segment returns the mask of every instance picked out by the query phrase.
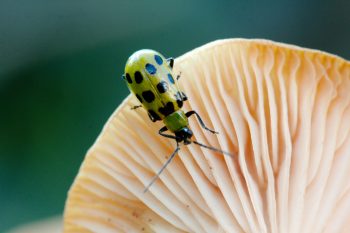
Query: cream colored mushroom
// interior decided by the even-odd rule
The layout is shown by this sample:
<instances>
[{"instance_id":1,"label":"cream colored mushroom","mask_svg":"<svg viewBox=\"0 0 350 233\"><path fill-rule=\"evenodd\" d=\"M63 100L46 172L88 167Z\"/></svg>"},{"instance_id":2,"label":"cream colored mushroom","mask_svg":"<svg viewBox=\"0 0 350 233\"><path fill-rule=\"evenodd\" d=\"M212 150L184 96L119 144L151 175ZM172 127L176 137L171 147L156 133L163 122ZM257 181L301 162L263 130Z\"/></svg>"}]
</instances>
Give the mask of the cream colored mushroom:
<instances>
[{"instance_id":1,"label":"cream colored mushroom","mask_svg":"<svg viewBox=\"0 0 350 233\"><path fill-rule=\"evenodd\" d=\"M350 63L336 56L318 51L262 40L229 39L216 41L196 49L175 60L174 73L182 72L180 83L189 99L183 108L197 110L208 125L220 133L216 136L203 131L195 119L190 119L190 125L197 140L235 154L235 159L194 145L182 146L179 153L146 194L144 188L161 167L175 147L175 142L157 135L162 123L152 123L143 109L129 110L138 101L130 95L109 119L97 140L88 152L79 172L69 192L64 215L64 232L273 232L350 232Z\"/></svg>"}]
</instances>

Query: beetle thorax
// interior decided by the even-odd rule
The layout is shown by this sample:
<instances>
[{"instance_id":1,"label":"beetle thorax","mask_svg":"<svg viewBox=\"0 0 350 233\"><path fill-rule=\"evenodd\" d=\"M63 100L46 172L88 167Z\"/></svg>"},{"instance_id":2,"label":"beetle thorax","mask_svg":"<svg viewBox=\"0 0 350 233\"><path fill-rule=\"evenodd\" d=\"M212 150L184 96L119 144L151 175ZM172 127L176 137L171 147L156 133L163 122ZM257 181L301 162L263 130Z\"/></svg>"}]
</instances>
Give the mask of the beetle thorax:
<instances>
[{"instance_id":1,"label":"beetle thorax","mask_svg":"<svg viewBox=\"0 0 350 233\"><path fill-rule=\"evenodd\" d=\"M165 125L171 132L175 133L188 126L188 119L183 110L180 109L180 110L174 112L164 118L163 121Z\"/></svg>"}]
</instances>

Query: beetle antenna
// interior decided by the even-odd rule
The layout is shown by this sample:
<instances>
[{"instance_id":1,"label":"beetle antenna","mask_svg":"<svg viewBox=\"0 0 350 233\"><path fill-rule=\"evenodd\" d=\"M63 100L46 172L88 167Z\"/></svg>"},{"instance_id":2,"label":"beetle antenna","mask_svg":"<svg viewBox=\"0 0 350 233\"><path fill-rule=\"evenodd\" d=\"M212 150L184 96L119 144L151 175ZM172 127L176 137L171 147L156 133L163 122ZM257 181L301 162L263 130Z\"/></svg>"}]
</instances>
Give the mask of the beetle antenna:
<instances>
[{"instance_id":1,"label":"beetle antenna","mask_svg":"<svg viewBox=\"0 0 350 233\"><path fill-rule=\"evenodd\" d=\"M180 149L178 142L177 141L177 146L176 148L169 158L158 172L152 179L150 183L146 186L143 192L144 193L146 193L154 182L155 182L163 171L172 160Z\"/></svg>"},{"instance_id":2,"label":"beetle antenna","mask_svg":"<svg viewBox=\"0 0 350 233\"><path fill-rule=\"evenodd\" d=\"M219 149L211 146L205 145L196 141L192 140L193 143L205 148L221 153L225 155L227 155L233 158L233 154L230 153Z\"/></svg>"}]
</instances>

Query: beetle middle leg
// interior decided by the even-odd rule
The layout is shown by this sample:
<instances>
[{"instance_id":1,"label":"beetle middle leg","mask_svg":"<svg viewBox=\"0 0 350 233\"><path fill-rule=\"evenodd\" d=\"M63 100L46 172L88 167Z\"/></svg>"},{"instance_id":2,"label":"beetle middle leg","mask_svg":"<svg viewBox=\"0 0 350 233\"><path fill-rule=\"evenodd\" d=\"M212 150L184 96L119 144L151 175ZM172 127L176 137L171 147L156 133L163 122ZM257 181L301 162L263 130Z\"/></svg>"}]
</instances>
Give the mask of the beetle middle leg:
<instances>
[{"instance_id":1,"label":"beetle middle leg","mask_svg":"<svg viewBox=\"0 0 350 233\"><path fill-rule=\"evenodd\" d=\"M159 130L159 133L161 136L173 139L178 140L178 136L177 138L175 135L167 134L163 133L169 129L165 126L163 127Z\"/></svg>"}]
</instances>

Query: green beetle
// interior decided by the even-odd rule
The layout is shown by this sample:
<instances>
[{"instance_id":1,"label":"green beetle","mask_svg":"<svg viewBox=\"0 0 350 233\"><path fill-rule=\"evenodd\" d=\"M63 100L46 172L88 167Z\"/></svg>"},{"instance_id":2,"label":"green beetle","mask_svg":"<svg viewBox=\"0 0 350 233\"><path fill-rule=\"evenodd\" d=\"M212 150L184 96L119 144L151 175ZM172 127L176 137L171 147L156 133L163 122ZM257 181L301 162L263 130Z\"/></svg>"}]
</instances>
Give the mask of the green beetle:
<instances>
[{"instance_id":1,"label":"green beetle","mask_svg":"<svg viewBox=\"0 0 350 233\"><path fill-rule=\"evenodd\" d=\"M141 104L132 108L144 107L147 111L150 119L154 122L160 120L166 125L159 130L159 135L176 140L177 146L175 150L163 166L144 191L145 193L156 180L161 173L171 161L179 150L179 143L182 142L186 145L193 143L206 148L231 156L231 154L213 147L205 145L191 139L193 133L189 127L188 116L196 115L201 126L212 133L218 133L213 130L207 128L198 113L194 111L190 111L186 113L182 110L183 102L187 100L186 95L179 89L177 81L180 77L179 74L175 79L172 70L174 63L174 58L165 59L163 55L153 50L145 49L138 51L131 55L127 61L125 68L125 72L122 77L125 80L130 91L134 94ZM163 133L168 130L175 135Z\"/></svg>"}]
</instances>

